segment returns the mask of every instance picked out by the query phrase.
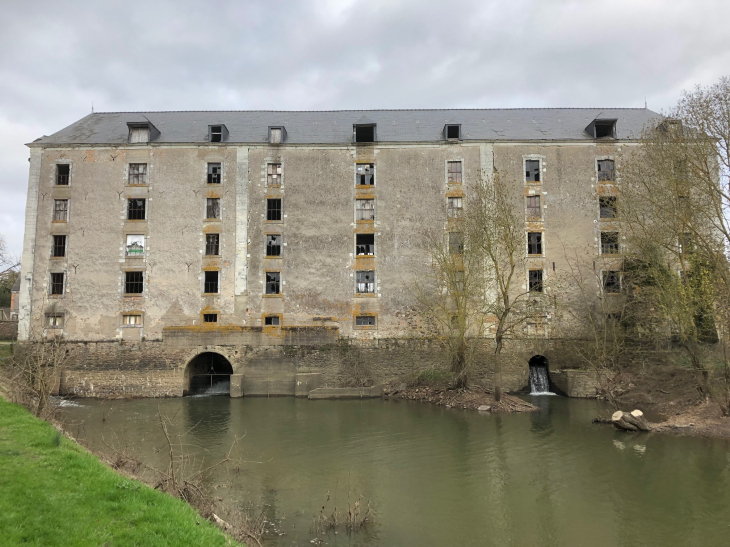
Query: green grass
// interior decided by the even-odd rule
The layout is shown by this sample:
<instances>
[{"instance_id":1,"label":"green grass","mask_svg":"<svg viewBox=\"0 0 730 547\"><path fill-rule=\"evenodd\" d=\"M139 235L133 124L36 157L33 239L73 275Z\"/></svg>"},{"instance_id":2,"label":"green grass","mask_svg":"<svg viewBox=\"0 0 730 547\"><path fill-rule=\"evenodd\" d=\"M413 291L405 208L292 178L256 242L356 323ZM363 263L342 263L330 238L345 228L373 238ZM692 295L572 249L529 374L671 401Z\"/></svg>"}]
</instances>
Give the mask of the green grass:
<instances>
[{"instance_id":1,"label":"green grass","mask_svg":"<svg viewBox=\"0 0 730 547\"><path fill-rule=\"evenodd\" d=\"M156 491L139 482L128 479L108 468L95 457L65 437L59 435L51 425L33 417L22 407L0 399L0 546L30 545L35 546L211 546L238 545L183 502Z\"/></svg>"},{"instance_id":2,"label":"green grass","mask_svg":"<svg viewBox=\"0 0 730 547\"><path fill-rule=\"evenodd\" d=\"M9 341L0 341L0 360L11 355L11 342Z\"/></svg>"}]
</instances>

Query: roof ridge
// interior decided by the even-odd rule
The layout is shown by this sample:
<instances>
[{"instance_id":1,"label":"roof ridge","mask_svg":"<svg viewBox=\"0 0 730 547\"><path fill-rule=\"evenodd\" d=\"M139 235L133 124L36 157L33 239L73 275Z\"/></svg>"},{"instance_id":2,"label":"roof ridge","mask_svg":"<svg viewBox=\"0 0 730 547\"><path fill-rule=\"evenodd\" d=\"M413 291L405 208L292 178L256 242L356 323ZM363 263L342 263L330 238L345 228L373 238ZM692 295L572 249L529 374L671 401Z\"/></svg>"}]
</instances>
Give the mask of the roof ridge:
<instances>
[{"instance_id":1,"label":"roof ridge","mask_svg":"<svg viewBox=\"0 0 730 547\"><path fill-rule=\"evenodd\" d=\"M102 114L142 114L165 113L237 113L241 112L256 113L317 113L340 112L418 112L441 111L509 111L528 110L532 111L539 110L649 110L645 107L515 107L513 108L429 108L407 109L346 109L324 110L268 110L264 109L258 110L156 110L130 111L107 111L95 112L89 115Z\"/></svg>"}]
</instances>

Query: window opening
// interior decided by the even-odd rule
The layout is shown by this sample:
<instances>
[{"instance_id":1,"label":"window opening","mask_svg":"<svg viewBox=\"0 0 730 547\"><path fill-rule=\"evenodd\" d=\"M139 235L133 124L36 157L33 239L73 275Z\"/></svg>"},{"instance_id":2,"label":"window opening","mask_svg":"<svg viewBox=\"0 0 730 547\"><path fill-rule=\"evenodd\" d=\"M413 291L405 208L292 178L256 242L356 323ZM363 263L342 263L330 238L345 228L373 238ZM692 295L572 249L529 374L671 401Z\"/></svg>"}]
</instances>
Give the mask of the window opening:
<instances>
[{"instance_id":1,"label":"window opening","mask_svg":"<svg viewBox=\"0 0 730 547\"><path fill-rule=\"evenodd\" d=\"M281 185L281 178L282 168L281 163L269 163L267 166L267 186L271 186L273 187Z\"/></svg>"},{"instance_id":2,"label":"window opening","mask_svg":"<svg viewBox=\"0 0 730 547\"><path fill-rule=\"evenodd\" d=\"M376 201L373 199L356 199L356 221L374 221L375 219L374 202Z\"/></svg>"},{"instance_id":3,"label":"window opening","mask_svg":"<svg viewBox=\"0 0 730 547\"><path fill-rule=\"evenodd\" d=\"M62 328L64 323L64 316L59 314L48 314L46 317L46 323L48 328Z\"/></svg>"},{"instance_id":4,"label":"window opening","mask_svg":"<svg viewBox=\"0 0 730 547\"><path fill-rule=\"evenodd\" d=\"M273 199L269 198L267 200L266 221L282 221L282 202L281 198L277 198Z\"/></svg>"},{"instance_id":5,"label":"window opening","mask_svg":"<svg viewBox=\"0 0 730 547\"><path fill-rule=\"evenodd\" d=\"M617 215L617 197L613 196L607 196L603 197L600 197L599 200L600 218L615 218Z\"/></svg>"},{"instance_id":6,"label":"window opening","mask_svg":"<svg viewBox=\"0 0 730 547\"><path fill-rule=\"evenodd\" d=\"M374 171L374 164L356 164L356 180L357 185L364 186L370 186L375 184Z\"/></svg>"},{"instance_id":7,"label":"window opening","mask_svg":"<svg viewBox=\"0 0 730 547\"><path fill-rule=\"evenodd\" d=\"M205 256L216 256L220 254L219 249L219 234L214 234L206 234L206 243Z\"/></svg>"},{"instance_id":8,"label":"window opening","mask_svg":"<svg viewBox=\"0 0 730 547\"><path fill-rule=\"evenodd\" d=\"M145 235L126 235L126 256L131 257L140 257L144 256L144 249Z\"/></svg>"},{"instance_id":9,"label":"window opening","mask_svg":"<svg viewBox=\"0 0 730 547\"><path fill-rule=\"evenodd\" d=\"M220 198L206 198L206 219L221 219L220 210Z\"/></svg>"},{"instance_id":10,"label":"window opening","mask_svg":"<svg viewBox=\"0 0 730 547\"><path fill-rule=\"evenodd\" d=\"M375 234L356 234L356 256L374 256L374 246Z\"/></svg>"},{"instance_id":11,"label":"window opening","mask_svg":"<svg viewBox=\"0 0 730 547\"><path fill-rule=\"evenodd\" d=\"M542 232L528 232L528 254L533 255L542 255Z\"/></svg>"},{"instance_id":12,"label":"window opening","mask_svg":"<svg viewBox=\"0 0 730 547\"><path fill-rule=\"evenodd\" d=\"M57 164L56 169L56 184L60 186L63 185L69 185L70 175L70 164Z\"/></svg>"},{"instance_id":13,"label":"window opening","mask_svg":"<svg viewBox=\"0 0 730 547\"><path fill-rule=\"evenodd\" d=\"M148 126L144 125L137 125L139 126L129 125L129 143L148 143L150 135L150 130Z\"/></svg>"},{"instance_id":14,"label":"window opening","mask_svg":"<svg viewBox=\"0 0 730 547\"><path fill-rule=\"evenodd\" d=\"M63 295L64 291L64 281L65 273L51 273L51 295Z\"/></svg>"},{"instance_id":15,"label":"window opening","mask_svg":"<svg viewBox=\"0 0 730 547\"><path fill-rule=\"evenodd\" d=\"M375 327L375 316L369 315L360 315L356 317L356 326L367 327Z\"/></svg>"},{"instance_id":16,"label":"window opening","mask_svg":"<svg viewBox=\"0 0 730 547\"><path fill-rule=\"evenodd\" d=\"M221 142L222 140L222 126L211 126L211 142Z\"/></svg>"},{"instance_id":17,"label":"window opening","mask_svg":"<svg viewBox=\"0 0 730 547\"><path fill-rule=\"evenodd\" d=\"M460 139L460 125L446 125L446 138L449 139Z\"/></svg>"},{"instance_id":18,"label":"window opening","mask_svg":"<svg viewBox=\"0 0 730 547\"><path fill-rule=\"evenodd\" d=\"M53 240L52 257L66 257L66 235L53 235Z\"/></svg>"},{"instance_id":19,"label":"window opening","mask_svg":"<svg viewBox=\"0 0 730 547\"><path fill-rule=\"evenodd\" d=\"M601 182L615 181L615 164L614 160L607 159L605 160L598 160L597 163L598 181Z\"/></svg>"},{"instance_id":20,"label":"window opening","mask_svg":"<svg viewBox=\"0 0 730 547\"><path fill-rule=\"evenodd\" d=\"M461 215L463 210L462 205L462 197L449 197L447 210L448 218L459 218Z\"/></svg>"},{"instance_id":21,"label":"window opening","mask_svg":"<svg viewBox=\"0 0 730 547\"><path fill-rule=\"evenodd\" d=\"M267 326L279 326L280 324L280 320L279 316L266 316L264 319L264 325Z\"/></svg>"},{"instance_id":22,"label":"window opening","mask_svg":"<svg viewBox=\"0 0 730 547\"><path fill-rule=\"evenodd\" d=\"M543 292L543 270L529 270L529 274L528 285L529 292Z\"/></svg>"},{"instance_id":23,"label":"window opening","mask_svg":"<svg viewBox=\"0 0 730 547\"><path fill-rule=\"evenodd\" d=\"M266 257L276 257L281 256L281 234L266 234Z\"/></svg>"},{"instance_id":24,"label":"window opening","mask_svg":"<svg viewBox=\"0 0 730 547\"><path fill-rule=\"evenodd\" d=\"M127 315L123 315L123 325L128 326L140 326L142 323L142 319L141 315L137 314L129 314Z\"/></svg>"},{"instance_id":25,"label":"window opening","mask_svg":"<svg viewBox=\"0 0 730 547\"><path fill-rule=\"evenodd\" d=\"M368 143L375 142L375 133L376 125L354 125L355 139L355 143Z\"/></svg>"},{"instance_id":26,"label":"window opening","mask_svg":"<svg viewBox=\"0 0 730 547\"><path fill-rule=\"evenodd\" d=\"M203 314L203 322L206 323L217 323L218 321L218 314L214 313L205 313L207 314Z\"/></svg>"},{"instance_id":27,"label":"window opening","mask_svg":"<svg viewBox=\"0 0 730 547\"><path fill-rule=\"evenodd\" d=\"M280 272L266 272L266 279L265 294L280 294Z\"/></svg>"},{"instance_id":28,"label":"window opening","mask_svg":"<svg viewBox=\"0 0 730 547\"><path fill-rule=\"evenodd\" d=\"M540 160L525 160L526 182L540 182Z\"/></svg>"},{"instance_id":29,"label":"window opening","mask_svg":"<svg viewBox=\"0 0 730 547\"><path fill-rule=\"evenodd\" d=\"M540 203L541 199L540 196L527 196L526 199L526 209L528 218L541 218L541 208Z\"/></svg>"},{"instance_id":30,"label":"window opening","mask_svg":"<svg viewBox=\"0 0 730 547\"><path fill-rule=\"evenodd\" d=\"M210 294L219 293L219 271L204 271L204 292Z\"/></svg>"},{"instance_id":31,"label":"window opening","mask_svg":"<svg viewBox=\"0 0 730 547\"><path fill-rule=\"evenodd\" d=\"M464 234L460 232L449 232L449 250L450 254L462 254L464 250Z\"/></svg>"},{"instance_id":32,"label":"window opening","mask_svg":"<svg viewBox=\"0 0 730 547\"><path fill-rule=\"evenodd\" d=\"M125 294L139 294L143 293L144 283L143 284L144 273L140 271L133 271L129 272L125 272Z\"/></svg>"},{"instance_id":33,"label":"window opening","mask_svg":"<svg viewBox=\"0 0 730 547\"><path fill-rule=\"evenodd\" d=\"M694 248L693 244L692 235L690 232L686 232L679 235L679 250L681 254L688 254L693 252Z\"/></svg>"},{"instance_id":34,"label":"window opening","mask_svg":"<svg viewBox=\"0 0 730 547\"><path fill-rule=\"evenodd\" d=\"M615 128L615 120L607 120L601 121L595 120L595 138L613 137Z\"/></svg>"},{"instance_id":35,"label":"window opening","mask_svg":"<svg viewBox=\"0 0 730 547\"><path fill-rule=\"evenodd\" d=\"M601 254L607 254L605 255L615 254L619 253L619 232L601 232Z\"/></svg>"},{"instance_id":36,"label":"window opening","mask_svg":"<svg viewBox=\"0 0 730 547\"><path fill-rule=\"evenodd\" d=\"M129 164L129 168L128 185L143 185L147 184L147 163L133 163Z\"/></svg>"},{"instance_id":37,"label":"window opening","mask_svg":"<svg viewBox=\"0 0 730 547\"><path fill-rule=\"evenodd\" d=\"M128 201L128 220L145 220L146 199L134 198L130 198Z\"/></svg>"},{"instance_id":38,"label":"window opening","mask_svg":"<svg viewBox=\"0 0 730 547\"><path fill-rule=\"evenodd\" d=\"M222 181L222 172L221 163L207 163L207 184L220 184Z\"/></svg>"},{"instance_id":39,"label":"window opening","mask_svg":"<svg viewBox=\"0 0 730 547\"><path fill-rule=\"evenodd\" d=\"M458 184L462 183L462 161L447 161L447 183L452 184Z\"/></svg>"},{"instance_id":40,"label":"window opening","mask_svg":"<svg viewBox=\"0 0 730 547\"><path fill-rule=\"evenodd\" d=\"M619 293L621 288L620 277L620 272L612 270L602 272L603 281L603 285L605 292L610 293Z\"/></svg>"},{"instance_id":41,"label":"window opening","mask_svg":"<svg viewBox=\"0 0 730 547\"><path fill-rule=\"evenodd\" d=\"M54 200L53 221L68 221L68 200Z\"/></svg>"},{"instance_id":42,"label":"window opening","mask_svg":"<svg viewBox=\"0 0 730 547\"><path fill-rule=\"evenodd\" d=\"M361 294L368 293L374 293L374 285L375 287L374 278L374 271L371 270L367 271L356 271L356 292Z\"/></svg>"},{"instance_id":43,"label":"window opening","mask_svg":"<svg viewBox=\"0 0 730 547\"><path fill-rule=\"evenodd\" d=\"M282 129L280 128L271 128L270 131L270 143L273 144L280 144L282 141Z\"/></svg>"}]
</instances>

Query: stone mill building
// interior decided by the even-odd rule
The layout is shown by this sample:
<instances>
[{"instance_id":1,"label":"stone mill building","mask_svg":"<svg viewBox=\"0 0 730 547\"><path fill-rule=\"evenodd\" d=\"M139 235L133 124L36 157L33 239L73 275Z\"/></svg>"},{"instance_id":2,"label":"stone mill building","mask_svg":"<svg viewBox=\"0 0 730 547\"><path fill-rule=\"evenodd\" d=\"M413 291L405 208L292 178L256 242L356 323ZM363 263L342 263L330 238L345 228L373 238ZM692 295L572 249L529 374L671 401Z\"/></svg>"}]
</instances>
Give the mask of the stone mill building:
<instances>
[{"instance_id":1,"label":"stone mill building","mask_svg":"<svg viewBox=\"0 0 730 547\"><path fill-rule=\"evenodd\" d=\"M645 109L512 109L504 110L400 110L301 112L266 111L93 113L54 134L30 142L30 170L19 304L19 340L62 334L75 358L60 380L62 393L89 395L182 395L198 375L231 376L231 394L305 394L315 385L338 385L339 370L348 359L366 359L376 382L437 359L438 344L423 338L412 316L413 300L408 285L429 265L420 243L424 230L443 225L461 208L466 186L500 169L524 188L525 238L529 266L524 273L524 285L550 288L550 278L564 266L564 243L584 248L589 255L618 249L617 233L610 226L619 169L615 160L622 146L631 144L654 113ZM553 342L541 333L510 349L506 388L517 389L526 383L528 358L538 350L547 355ZM607 284L616 282L609 270L604 276Z\"/></svg>"}]
</instances>

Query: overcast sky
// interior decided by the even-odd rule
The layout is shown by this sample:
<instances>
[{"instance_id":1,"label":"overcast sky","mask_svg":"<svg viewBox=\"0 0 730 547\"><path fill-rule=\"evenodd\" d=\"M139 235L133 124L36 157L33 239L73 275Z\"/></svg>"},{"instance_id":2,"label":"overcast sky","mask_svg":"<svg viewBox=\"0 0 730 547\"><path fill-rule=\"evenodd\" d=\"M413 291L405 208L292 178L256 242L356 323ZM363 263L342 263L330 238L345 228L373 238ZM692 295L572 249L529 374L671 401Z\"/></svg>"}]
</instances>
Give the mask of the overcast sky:
<instances>
[{"instance_id":1,"label":"overcast sky","mask_svg":"<svg viewBox=\"0 0 730 547\"><path fill-rule=\"evenodd\" d=\"M24 143L55 132L89 113L93 102L95 111L293 109L568 107L644 107L659 111L673 106L683 89L713 83L730 72L730 43L727 26L730 16L729 0L451 0L444 2L426 0L170 1L4 1L0 13L0 190L0 231L12 253L21 254L29 154Z\"/></svg>"}]
</instances>

